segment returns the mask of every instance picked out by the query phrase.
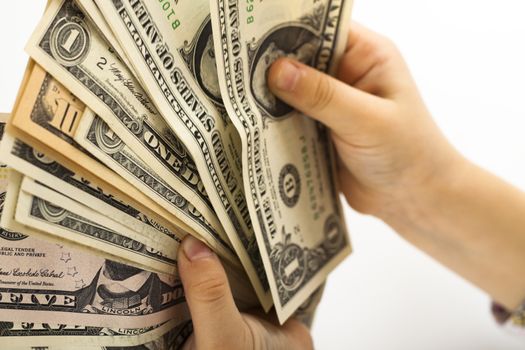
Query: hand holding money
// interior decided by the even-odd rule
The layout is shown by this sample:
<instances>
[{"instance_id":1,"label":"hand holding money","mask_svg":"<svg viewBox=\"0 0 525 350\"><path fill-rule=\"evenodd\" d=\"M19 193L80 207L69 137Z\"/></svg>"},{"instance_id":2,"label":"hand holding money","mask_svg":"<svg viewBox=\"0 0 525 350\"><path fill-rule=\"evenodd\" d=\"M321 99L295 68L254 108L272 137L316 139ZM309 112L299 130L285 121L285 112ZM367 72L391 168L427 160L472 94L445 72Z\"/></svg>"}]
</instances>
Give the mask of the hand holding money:
<instances>
[{"instance_id":1,"label":"hand holding money","mask_svg":"<svg viewBox=\"0 0 525 350\"><path fill-rule=\"evenodd\" d=\"M339 156L339 178L342 190L351 206L356 210L379 217L392 227L404 238L486 292L495 300L512 310L522 303L525 292L525 283L521 277L525 263L523 236L525 199L523 192L469 161L452 146L437 127L426 107L399 51L390 40L353 22L345 53L342 57L336 78L329 77L298 62L286 59L276 61L269 73L269 85L273 92L283 100L329 127Z\"/></svg>"},{"instance_id":2,"label":"hand holding money","mask_svg":"<svg viewBox=\"0 0 525 350\"><path fill-rule=\"evenodd\" d=\"M276 321L264 315L263 310L251 310L251 313L240 313L235 304L227 278L218 258L210 249L194 238L188 237L182 243L178 258L179 269L186 294L187 301L192 317L194 333L189 339L185 349L217 349L221 348L233 350L261 349L304 350L313 349L313 345L308 328L302 323L293 318L280 327Z\"/></svg>"},{"instance_id":3,"label":"hand holding money","mask_svg":"<svg viewBox=\"0 0 525 350\"><path fill-rule=\"evenodd\" d=\"M351 205L357 210L386 219L400 208L399 203L407 203L402 199L421 197L416 192L409 195L408 191L419 191L426 179L439 179L434 175L442 169L449 169L462 162L462 157L451 146L436 127L420 96L416 86L402 57L391 41L353 22L349 35L347 47L339 65L338 73L334 79L298 62L286 59L278 60L269 71L269 86L278 97L332 129L333 139L340 161L340 171L339 178L342 191ZM418 133L413 130L416 124ZM423 141L426 147L419 146Z\"/></svg>"},{"instance_id":4,"label":"hand holding money","mask_svg":"<svg viewBox=\"0 0 525 350\"><path fill-rule=\"evenodd\" d=\"M0 295L12 301L1 305L3 321L12 323L0 338L0 342L58 348L81 339L86 348L145 345L160 349L179 349L195 327L193 345L203 349L220 343L248 349L261 343L273 348L311 348L308 329L291 316L310 324L327 275L352 251L338 195L333 148L326 129L276 98L267 87L266 71L278 57L291 56L326 73L333 73L344 48L351 7L349 0L293 0L290 4L272 0L247 7L236 1L151 2L142 0L52 0L26 48L31 58L0 147L0 160L9 166L8 190L3 201L1 248L0 263L11 278L0 281ZM258 308L262 316L273 308L270 314L260 318L239 312ZM62 322L56 337L47 336L56 330L44 321ZM30 322L24 339L19 328ZM189 247L199 247L200 254L191 254ZM15 257L15 251L29 252L22 257ZM21 274L19 264L29 267ZM239 331L246 343L238 342Z\"/></svg>"}]
</instances>

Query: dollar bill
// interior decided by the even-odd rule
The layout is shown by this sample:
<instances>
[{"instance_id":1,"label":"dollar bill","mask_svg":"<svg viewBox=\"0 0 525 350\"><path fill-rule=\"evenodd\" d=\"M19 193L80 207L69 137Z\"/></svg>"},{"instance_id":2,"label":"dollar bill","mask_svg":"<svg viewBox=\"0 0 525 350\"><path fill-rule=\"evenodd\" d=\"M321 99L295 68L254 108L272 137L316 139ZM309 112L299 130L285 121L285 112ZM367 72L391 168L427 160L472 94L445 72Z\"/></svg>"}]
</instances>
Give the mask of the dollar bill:
<instances>
[{"instance_id":1,"label":"dollar bill","mask_svg":"<svg viewBox=\"0 0 525 350\"><path fill-rule=\"evenodd\" d=\"M212 0L211 15L220 86L226 108L241 137L243 176L251 216L279 320L283 322L323 283L327 275L351 250L334 175L332 147L327 130L280 101L269 91L266 81L266 73L271 64L281 56L293 57L322 71L333 72L338 57L343 53L349 22L351 0L302 0L249 2L234 0Z\"/></svg>"},{"instance_id":2,"label":"dollar bill","mask_svg":"<svg viewBox=\"0 0 525 350\"><path fill-rule=\"evenodd\" d=\"M227 259L235 265L240 265L228 244L205 219L183 198L154 173L146 173L143 169L151 169L127 147L112 150L104 145L106 141L115 143L118 137L107 130L102 135L95 133L97 137L93 140L89 139L85 133L93 137L93 128L105 127L105 123L93 119L83 103L73 95L39 66L35 65L30 70L30 75L22 95L25 102L17 108L11 122L14 127L22 131L20 138L33 145L37 139L53 150L49 155L62 164L69 164L68 169L74 169L76 174L82 174L82 181L89 179L91 183L97 183L97 188L103 188L106 194L111 193L111 198L124 198L120 201L130 203L147 214L148 222L163 223L157 229L164 227L180 228L180 236L188 232L206 241L221 256ZM99 201L88 200L85 204L96 210L102 211L105 215L112 214L125 225L131 225L134 230L144 229L144 227L134 227L137 223L130 219L128 215L115 215L115 208L100 205ZM146 190L150 190L150 197L146 196L127 181L86 153L86 148L95 153L134 184L141 186ZM199 232L173 216L183 211L187 221L201 231ZM27 164L10 164L21 172L27 173ZM54 173L61 172L54 166L45 166L46 170L52 169ZM165 235L165 229L158 232L147 232L154 235ZM32 154L25 152L24 157L35 158ZM95 142L100 135L104 142ZM47 185L59 189L63 187L49 184ZM17 159L13 160L6 155L8 160L19 163ZM81 170L89 168L89 174ZM100 181L94 181L94 173ZM78 198L67 192L70 198ZM16 148L18 157L21 150ZM108 138L112 134L115 140ZM39 151L41 146L37 143Z\"/></svg>"},{"instance_id":3,"label":"dollar bill","mask_svg":"<svg viewBox=\"0 0 525 350\"><path fill-rule=\"evenodd\" d=\"M171 239L167 242L160 242L154 238L142 235L115 221L109 217L102 214L85 206L80 203L29 177L25 176L21 185L21 191L43 200L54 205L67 208L70 213L81 216L85 219L98 224L114 232L150 247L157 247L161 246L165 249L159 250L160 254L175 261L179 245L176 240Z\"/></svg>"},{"instance_id":4,"label":"dollar bill","mask_svg":"<svg viewBox=\"0 0 525 350\"><path fill-rule=\"evenodd\" d=\"M105 20L102 14L93 0L74 0L82 11L88 18L93 24L92 26L98 30L100 34L110 45L116 52L120 58L128 68L133 72L133 67L131 63L125 54L124 50L121 48L111 29ZM137 74L133 73L136 78Z\"/></svg>"},{"instance_id":5,"label":"dollar bill","mask_svg":"<svg viewBox=\"0 0 525 350\"><path fill-rule=\"evenodd\" d=\"M2 228L0 232L0 298L1 321L14 322L61 323L106 327L141 328L152 327L174 319L180 322L188 319L189 315L185 302L182 285L175 275L154 273L87 253L65 245L40 239L31 232L27 234ZM0 205L3 224L5 214L10 214L4 186L0 191Z\"/></svg>"},{"instance_id":6,"label":"dollar bill","mask_svg":"<svg viewBox=\"0 0 525 350\"><path fill-rule=\"evenodd\" d=\"M15 219L25 225L38 229L52 235L56 235L65 240L72 241L111 255L123 257L128 260L129 264L169 274L176 274L176 261L165 256L158 250L127 237L104 226L83 217L39 197L20 191L16 208ZM64 202L67 197L63 197Z\"/></svg>"},{"instance_id":7,"label":"dollar bill","mask_svg":"<svg viewBox=\"0 0 525 350\"><path fill-rule=\"evenodd\" d=\"M36 228L29 227L14 220L15 212L15 208L17 203L23 176L17 172L11 171L10 178L10 184L11 190L6 194L5 199L1 207L3 211L1 218L0 226L4 228L3 233L9 236L9 232L13 232L13 239L17 239L21 234L17 232L22 232L26 235L36 238L40 241L50 242L58 246L67 246L72 248L77 251L92 255L95 254L109 260L119 262L126 265L130 265L129 261L120 256L114 256L107 254L103 254L99 251L87 250L86 247L72 241L65 241L60 236L54 235L50 235ZM223 265L226 271L230 286L231 286L236 303L241 310L249 310L257 307L258 302L253 290L249 284L247 276L235 266L227 261L223 261ZM0 179L5 178L5 173L0 172ZM25 318L24 321L29 321ZM0 180L0 187L2 185Z\"/></svg>"},{"instance_id":8,"label":"dollar bill","mask_svg":"<svg viewBox=\"0 0 525 350\"><path fill-rule=\"evenodd\" d=\"M105 282L111 281L113 290L118 283L126 286L127 281L120 278L125 274L129 275L134 272L138 275L145 272L115 262L99 258L74 249L65 250L63 245L39 240L37 235L28 235L0 228L0 294L4 301L0 305L2 312L0 324L0 346L8 346L12 349L34 349L44 347L48 349L70 349L72 345L80 343L93 349L125 346L140 349L139 344L159 345L164 349L179 349L191 333L192 329L180 282L172 276L150 273L149 291L140 291L148 281L138 288L140 280L133 281L127 286L138 292L139 298L128 296L128 300L134 299L134 305L113 299L107 293L97 298L93 298L100 290L92 290L88 293L78 288L93 276L92 269L106 263L111 264L112 270L107 270L116 281L112 281L110 276ZM0 215L3 221L5 212L11 210L5 205L8 177L6 165L0 162ZM2 139L8 115L0 113L0 139ZM14 175L20 184L21 175ZM151 288L160 283L161 288ZM81 325L71 326L64 322ZM116 290L121 295L123 288ZM60 300L69 302L61 305ZM164 324L151 325L160 322Z\"/></svg>"},{"instance_id":9,"label":"dollar bill","mask_svg":"<svg viewBox=\"0 0 525 350\"><path fill-rule=\"evenodd\" d=\"M211 204L193 161L180 140L175 137L133 75L114 53L111 47L85 19L85 16L72 0L54 0L49 7L27 46L27 50L33 58L105 121L116 135L132 149L144 161L155 169L159 175L176 190L181 202L188 203L182 208L177 208L179 219L191 226L194 216L188 216L189 212L199 212L224 241L228 240ZM141 190L147 190L146 194L154 198L159 195L141 187ZM202 233L196 229L202 236L206 234L213 235L214 232ZM74 24L75 29L69 25Z\"/></svg>"},{"instance_id":10,"label":"dollar bill","mask_svg":"<svg viewBox=\"0 0 525 350\"><path fill-rule=\"evenodd\" d=\"M24 322L0 322L0 345L9 345L9 350L69 350L73 348L79 350L142 350L151 349L174 350L181 349L193 330L192 324L188 321L176 324L176 321L171 321L155 327L147 327L136 329L82 326L44 323Z\"/></svg>"},{"instance_id":11,"label":"dollar bill","mask_svg":"<svg viewBox=\"0 0 525 350\"><path fill-rule=\"evenodd\" d=\"M180 211L184 211L186 222L199 233L201 237L206 237L205 240L210 242L212 247L222 256L238 265L238 260L230 246L229 241L224 240L215 227L204 218L191 204L178 194L177 190L172 187L150 166L136 155L131 148L122 141L109 127L103 120L87 108L76 132L75 138L86 150L102 161L116 172L124 177L134 186L152 194L157 203L175 215Z\"/></svg>"},{"instance_id":12,"label":"dollar bill","mask_svg":"<svg viewBox=\"0 0 525 350\"><path fill-rule=\"evenodd\" d=\"M2 215L0 219L0 227L6 232L14 232L15 237L21 234L28 236L31 236L40 240L50 242L59 245L64 245L64 240L57 236L50 235L38 229L32 228L14 220L15 214L22 181L24 176L20 173L10 168L8 179L8 191L5 192L4 199L2 206ZM96 254L104 258L123 263L128 262L123 258L102 253L92 250L87 247L72 241L68 241L67 245L74 249L92 254Z\"/></svg>"},{"instance_id":13,"label":"dollar bill","mask_svg":"<svg viewBox=\"0 0 525 350\"><path fill-rule=\"evenodd\" d=\"M5 134L0 153L0 159L8 163L24 174L37 178L47 186L56 189L68 197L78 199L90 195L88 202L95 208L99 208L101 213L105 213L113 219L115 208L127 212L131 215L142 215L130 207L123 205L114 199L111 195L101 191L98 187L93 187L89 182L45 155L36 151L28 145L14 138L8 134ZM228 260L222 260L237 303L239 307L245 310L252 309L258 305L254 292L250 285L246 283L248 279L244 272L239 269L237 264L233 264ZM27 227L11 219L13 218L19 190L17 190L17 196L9 199L9 203L5 204L3 211L13 209L10 214L2 216L1 226L14 231L28 232L44 240L50 240L58 244L64 244L59 236L51 236L45 233ZM125 259L115 256L109 256L109 259L127 263ZM75 245L77 250L82 250L86 248L69 241L67 245ZM20 183L17 188L21 186L21 178L17 181ZM152 225L158 226L156 222L151 222ZM0 129L4 125L0 123Z\"/></svg>"},{"instance_id":14,"label":"dollar bill","mask_svg":"<svg viewBox=\"0 0 525 350\"><path fill-rule=\"evenodd\" d=\"M224 111L216 71L208 0L176 3L127 0L96 1L98 6L126 53L154 100L155 104L170 126L192 153L210 199L243 265L246 270L264 308L268 309L272 303L269 289L245 199L241 170L241 143L237 132Z\"/></svg>"},{"instance_id":15,"label":"dollar bill","mask_svg":"<svg viewBox=\"0 0 525 350\"><path fill-rule=\"evenodd\" d=\"M110 217L125 226L146 237L158 237L160 232L164 236L169 237L169 241L164 243L170 246L181 241L180 229L167 227L131 206L117 199L112 195L93 185L86 179L58 163L43 153L37 151L25 143L6 134L5 139L0 147L0 156L9 166L26 175L38 178L41 183L58 191L68 197L76 200L91 209Z\"/></svg>"},{"instance_id":16,"label":"dollar bill","mask_svg":"<svg viewBox=\"0 0 525 350\"><path fill-rule=\"evenodd\" d=\"M20 222L15 220L16 212L18 206L21 191L20 190L23 178L23 175L13 170L9 171L9 191L6 192L4 201L2 205L2 216L0 222L0 226L6 232L16 232L15 236L21 233L24 235L33 237L39 240L49 242L61 246L66 245L71 248L92 255L96 255L105 259L128 265L132 265L138 268L146 270L155 270L155 268L142 265L133 259L136 257L134 252L127 252L130 254L113 255L109 253L110 249L100 250L94 249L90 246L74 240L69 240L62 237L58 234L50 234L49 230L43 230L42 227L37 227L29 225L25 222ZM162 266L168 268L173 275L174 270L168 266L162 265ZM154 260L152 265L158 265ZM126 247L121 250L125 250L130 247Z\"/></svg>"},{"instance_id":17,"label":"dollar bill","mask_svg":"<svg viewBox=\"0 0 525 350\"><path fill-rule=\"evenodd\" d=\"M114 229L121 228L124 235L122 236L127 237L158 250L162 251L162 255L170 255L171 259L174 259L180 240L178 237L171 237L166 234L162 235L164 239L159 240L157 236L151 237L145 235L146 232L137 233L123 225L119 224L114 221L107 218L101 214L89 208L86 208L80 212L90 213L91 217L97 218L98 222L104 222ZM30 147L20 142L15 149L25 155L35 155ZM109 253L112 251L110 247L102 247L103 244L110 244L110 242L105 242L102 240L95 240L96 245L89 245L93 248L96 247L102 251ZM56 169L60 165L51 161L43 164L45 166L51 166ZM38 172L31 172L35 167L29 167L28 172L32 175L38 175L42 170L37 168ZM39 161L50 161L42 155L37 153ZM56 199L59 204L63 199L68 200L67 197L60 196ZM4 143L9 144L9 136L5 135L4 138ZM74 207L84 207L78 204L69 203ZM51 182L51 184L60 185L60 181ZM8 158L6 162L13 164ZM172 269L170 266L169 270L164 271L171 271ZM154 227L152 225L148 227Z\"/></svg>"},{"instance_id":18,"label":"dollar bill","mask_svg":"<svg viewBox=\"0 0 525 350\"><path fill-rule=\"evenodd\" d=\"M24 103L15 104L14 113L8 123L9 132L24 140L23 144L15 144L11 137L2 146L5 161L22 173L32 176L31 171L36 170L30 165L36 165L44 171L39 174L38 179L53 181L58 179L68 181L71 186L64 187L76 193L65 193L72 198L85 198L84 192L90 193L97 200L88 200L85 204L96 210L101 210L123 224L139 232L160 237L167 235L173 237L175 231L193 232L188 226L158 205L154 201L132 186L128 182L95 159L76 143L73 138L85 106L39 66L32 64L28 69L27 77L20 90L20 96ZM47 186L62 190L62 185L55 182ZM131 203L134 208L128 207L121 203ZM45 173L52 173L54 177L50 178ZM36 145L39 152L33 150ZM61 162L59 166L55 161ZM30 143L32 147L25 145ZM52 157L52 161L47 157Z\"/></svg>"}]
</instances>

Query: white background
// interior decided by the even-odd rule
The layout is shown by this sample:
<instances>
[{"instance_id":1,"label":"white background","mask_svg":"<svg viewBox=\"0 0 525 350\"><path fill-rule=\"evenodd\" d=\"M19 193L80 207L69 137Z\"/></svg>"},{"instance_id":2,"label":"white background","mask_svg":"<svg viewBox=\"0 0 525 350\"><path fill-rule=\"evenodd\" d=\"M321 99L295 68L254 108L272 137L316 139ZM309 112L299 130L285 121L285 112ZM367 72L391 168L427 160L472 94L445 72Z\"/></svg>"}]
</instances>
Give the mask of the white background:
<instances>
[{"instance_id":1,"label":"white background","mask_svg":"<svg viewBox=\"0 0 525 350\"><path fill-rule=\"evenodd\" d=\"M391 37L401 49L437 122L456 147L471 159L521 188L525 188L525 43L525 3L521 0L396 0L356 0L353 19ZM355 252L330 278L313 330L317 349L395 350L508 350L525 348L525 335L521 338L504 333L492 321L489 311L489 299L480 291L462 280L404 242L390 229L376 219L359 215L347 208L348 225L351 231ZM27 59L23 49L44 8L45 0L27 1L1 1L0 6L0 112L11 110Z\"/></svg>"}]
</instances>

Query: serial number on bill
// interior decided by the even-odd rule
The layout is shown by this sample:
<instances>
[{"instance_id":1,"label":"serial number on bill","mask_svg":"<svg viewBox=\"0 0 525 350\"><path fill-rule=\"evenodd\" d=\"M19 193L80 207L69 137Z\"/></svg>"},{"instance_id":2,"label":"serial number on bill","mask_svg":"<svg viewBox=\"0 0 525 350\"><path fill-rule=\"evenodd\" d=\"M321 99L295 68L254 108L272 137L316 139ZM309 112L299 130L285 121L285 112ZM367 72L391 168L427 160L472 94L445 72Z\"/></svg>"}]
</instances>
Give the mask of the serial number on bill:
<instances>
[{"instance_id":1,"label":"serial number on bill","mask_svg":"<svg viewBox=\"0 0 525 350\"><path fill-rule=\"evenodd\" d=\"M253 13L255 9L254 2L255 4L255 0L246 0L246 10L248 14ZM247 24L249 24L253 23L255 19L253 15L248 15L247 18Z\"/></svg>"}]
</instances>

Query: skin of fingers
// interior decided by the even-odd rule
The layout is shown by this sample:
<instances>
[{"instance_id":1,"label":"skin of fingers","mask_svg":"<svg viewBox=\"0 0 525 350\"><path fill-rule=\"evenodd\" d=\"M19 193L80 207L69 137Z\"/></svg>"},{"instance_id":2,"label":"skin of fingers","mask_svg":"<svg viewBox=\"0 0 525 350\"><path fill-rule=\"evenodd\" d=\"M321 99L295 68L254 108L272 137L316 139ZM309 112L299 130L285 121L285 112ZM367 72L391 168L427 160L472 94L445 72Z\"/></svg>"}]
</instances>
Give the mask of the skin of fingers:
<instances>
[{"instance_id":1,"label":"skin of fingers","mask_svg":"<svg viewBox=\"0 0 525 350\"><path fill-rule=\"evenodd\" d=\"M241 314L235 305L233 297L224 268L217 256L206 245L195 238L188 236L182 242L178 255L179 270L193 322L194 328L194 333L185 344L185 349L204 350L215 350L226 349L230 350L251 349L257 350L270 349L311 349L311 339L308 329L295 320L290 320L282 326L270 321L272 319L246 314Z\"/></svg>"},{"instance_id":2,"label":"skin of fingers","mask_svg":"<svg viewBox=\"0 0 525 350\"><path fill-rule=\"evenodd\" d=\"M235 350L306 350L313 349L313 343L310 332L306 326L294 319L290 320L281 326L271 322L262 317L255 316L251 314L242 314L244 322L242 333L246 333L250 335L250 342L242 342L238 337L234 338L232 342L224 343L219 348L216 344L214 347L203 347L198 345L195 333L188 339L183 348L185 350L218 350L222 349ZM260 313L263 313L261 309Z\"/></svg>"}]
</instances>

